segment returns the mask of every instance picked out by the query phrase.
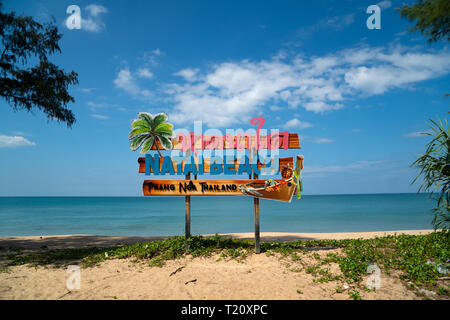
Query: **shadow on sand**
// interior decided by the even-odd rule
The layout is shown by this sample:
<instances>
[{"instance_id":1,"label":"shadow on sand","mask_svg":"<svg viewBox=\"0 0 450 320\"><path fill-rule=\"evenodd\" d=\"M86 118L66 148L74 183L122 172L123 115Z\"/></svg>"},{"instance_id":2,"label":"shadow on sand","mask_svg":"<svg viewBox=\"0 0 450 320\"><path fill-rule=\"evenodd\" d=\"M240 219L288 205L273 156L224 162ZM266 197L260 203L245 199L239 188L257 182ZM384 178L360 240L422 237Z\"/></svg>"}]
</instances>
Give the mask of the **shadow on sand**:
<instances>
[{"instance_id":1,"label":"shadow on sand","mask_svg":"<svg viewBox=\"0 0 450 320\"><path fill-rule=\"evenodd\" d=\"M139 242L147 242L168 239L168 236L111 236L89 235L63 235L59 236L40 236L18 237L0 237L0 251L21 249L29 251L48 249L88 248L96 247L101 248L131 244ZM266 235L261 234L261 242L299 241L297 240L315 240L315 238L309 237L301 237L292 235L274 236ZM248 235L239 235L223 234L223 238L230 238L242 240L253 240L255 237ZM205 235L206 238L214 235Z\"/></svg>"}]
</instances>

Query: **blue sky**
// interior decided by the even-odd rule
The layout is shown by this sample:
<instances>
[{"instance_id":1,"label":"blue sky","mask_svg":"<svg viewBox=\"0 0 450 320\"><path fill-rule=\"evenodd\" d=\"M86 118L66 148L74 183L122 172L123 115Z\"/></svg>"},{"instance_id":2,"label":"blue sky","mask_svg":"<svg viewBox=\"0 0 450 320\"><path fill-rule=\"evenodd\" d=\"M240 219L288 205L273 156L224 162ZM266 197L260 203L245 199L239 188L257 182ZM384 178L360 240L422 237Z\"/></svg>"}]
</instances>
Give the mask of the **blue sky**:
<instances>
[{"instance_id":1,"label":"blue sky","mask_svg":"<svg viewBox=\"0 0 450 320\"><path fill-rule=\"evenodd\" d=\"M49 121L40 113L15 112L0 99L0 196L136 196L141 195L144 176L137 173L138 152L129 150L127 137L131 121L141 110L152 113L166 112L177 128L193 128L193 120L203 120L206 128L250 128L249 119L262 114L267 120L264 127L300 133L302 149L281 153L288 156L301 152L305 157L303 176L306 194L415 192L418 186L410 184L417 172L409 167L429 139L418 133L428 130L426 120L447 117L449 100L443 96L449 89L450 53L445 43L428 44L422 34L405 32L409 24L395 9L401 6L402 1L381 1L381 30L368 30L366 8L378 1L133 1L99 1L6 1L4 10L32 16L43 23L53 16L63 36L60 42L62 53L50 58L67 71L74 70L79 74L79 84L69 90L77 101L69 106L78 118L71 130L59 122ZM67 6L75 4L81 8L81 30L69 30L65 25Z\"/></svg>"}]
</instances>

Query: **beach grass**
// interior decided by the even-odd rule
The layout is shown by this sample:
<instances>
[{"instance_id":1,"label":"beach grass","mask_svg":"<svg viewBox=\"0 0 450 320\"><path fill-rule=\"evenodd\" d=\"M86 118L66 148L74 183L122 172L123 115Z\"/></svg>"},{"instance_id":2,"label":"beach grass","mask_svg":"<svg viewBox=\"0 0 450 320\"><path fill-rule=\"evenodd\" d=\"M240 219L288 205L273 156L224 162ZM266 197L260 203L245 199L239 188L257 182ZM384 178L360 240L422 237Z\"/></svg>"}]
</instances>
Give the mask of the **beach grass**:
<instances>
[{"instance_id":1,"label":"beach grass","mask_svg":"<svg viewBox=\"0 0 450 320\"><path fill-rule=\"evenodd\" d=\"M395 272L412 290L428 289L433 290L440 295L449 296L448 282L443 286L439 280L443 278L442 268L449 270L450 254L450 233L441 231L423 235L400 235L379 237L370 239L321 240L277 242L261 242L261 252L267 255L276 255L287 261L301 263L303 254L311 254L314 264L303 265L306 272L316 277L315 282L321 283L340 280L353 286L354 290L349 293L353 299L360 299L357 289L370 290L361 283L369 265L376 264L386 275ZM30 252L19 250L7 255L8 265L53 266L58 267L62 265L77 264L85 268L91 267L109 259L131 258L136 262L143 262L155 267L162 266L168 260L180 258L186 255L184 237L176 236L168 239L104 248L59 249ZM218 253L219 259L232 259L245 264L245 258L254 253L254 240L236 240L215 235L210 237L194 236L188 240L189 248L188 254L193 257L206 257ZM332 274L328 267L332 263L338 264L341 274ZM339 253L331 252L321 256L316 251L340 249ZM291 272L297 272L297 268L291 268Z\"/></svg>"}]
</instances>

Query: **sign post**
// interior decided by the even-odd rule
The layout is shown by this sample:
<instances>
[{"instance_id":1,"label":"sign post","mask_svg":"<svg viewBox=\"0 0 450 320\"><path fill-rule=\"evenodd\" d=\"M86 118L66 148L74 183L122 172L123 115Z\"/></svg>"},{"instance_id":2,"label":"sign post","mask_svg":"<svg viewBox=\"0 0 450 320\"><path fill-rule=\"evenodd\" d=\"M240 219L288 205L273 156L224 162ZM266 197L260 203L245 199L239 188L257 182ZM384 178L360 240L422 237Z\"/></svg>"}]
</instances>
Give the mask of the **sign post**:
<instances>
[{"instance_id":1,"label":"sign post","mask_svg":"<svg viewBox=\"0 0 450 320\"><path fill-rule=\"evenodd\" d=\"M182 134L166 136L171 132L173 126L167 122L167 115L161 114L153 116L147 113L139 113L139 119L132 121L132 130L129 135L131 149L135 150L142 146L141 152L147 155L138 159L140 173L157 176L172 175L184 176L186 180L165 180L161 179L143 180L143 196L185 196L185 249L189 252L189 245L188 241L191 235L191 196L241 196L245 195L253 197L254 211L254 222L255 252L260 254L260 223L259 198L281 201L290 202L295 192L299 200L302 189L301 172L303 166L303 156L297 156L295 162L293 157L283 158L278 158L278 149L300 149L298 134L286 132L275 132L261 137L259 131L266 119L260 118L253 118L250 123L258 126L255 137L247 133L234 135L227 134L223 136L218 135L208 136L201 135L197 136L192 132L187 135ZM203 158L202 153L205 149L213 150L236 149L242 156L238 158L227 159L227 154L223 157L211 156L211 158ZM249 180L240 179L236 180L211 179L197 180L197 174L204 175L239 175L248 174ZM162 156L160 149L179 150L185 155L181 157ZM281 174L281 179L259 179L260 174L271 175ZM258 150L271 150L270 157L261 155ZM158 154L152 156L147 153L151 150L157 150ZM146 143L146 139L150 139L151 145ZM272 155L274 149L276 156Z\"/></svg>"},{"instance_id":2,"label":"sign post","mask_svg":"<svg viewBox=\"0 0 450 320\"><path fill-rule=\"evenodd\" d=\"M188 240L190 236L190 227L191 223L190 212L190 196L188 195L186 196L185 197L185 247L186 253L189 249L189 247ZM186 174L186 180L190 180L190 172L187 176Z\"/></svg>"},{"instance_id":3,"label":"sign post","mask_svg":"<svg viewBox=\"0 0 450 320\"><path fill-rule=\"evenodd\" d=\"M254 197L254 209L255 229L255 251L258 255L260 252L260 225L259 206L259 199L258 197ZM258 179L258 175L254 173L253 175L255 180L257 180Z\"/></svg>"}]
</instances>

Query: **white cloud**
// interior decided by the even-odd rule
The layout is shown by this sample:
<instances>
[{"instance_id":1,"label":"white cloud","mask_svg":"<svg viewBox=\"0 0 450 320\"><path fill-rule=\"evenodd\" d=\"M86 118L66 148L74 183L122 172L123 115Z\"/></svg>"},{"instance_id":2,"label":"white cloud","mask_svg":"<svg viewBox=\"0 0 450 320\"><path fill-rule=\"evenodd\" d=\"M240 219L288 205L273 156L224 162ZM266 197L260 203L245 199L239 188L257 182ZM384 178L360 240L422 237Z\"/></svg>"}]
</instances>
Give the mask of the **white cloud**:
<instances>
[{"instance_id":1,"label":"white cloud","mask_svg":"<svg viewBox=\"0 0 450 320\"><path fill-rule=\"evenodd\" d=\"M256 62L245 61L238 63L224 63L214 66L211 72L198 76L198 84L172 85L167 93L173 95L176 105L171 117L174 122L192 121L197 119L202 120L211 126L225 126L240 122L253 113L268 102L280 100L294 109L301 103L300 97L314 99L318 96L333 99L341 99L336 95L332 95L326 80L322 79L311 79L302 77L299 68L294 65L275 60ZM309 90L311 85L319 86L316 91ZM211 114L212 107L222 112ZM183 73L192 79L192 74ZM328 109L334 109L331 103ZM321 88L325 92L320 92ZM325 110L316 110L320 112Z\"/></svg>"},{"instance_id":2,"label":"white cloud","mask_svg":"<svg viewBox=\"0 0 450 320\"><path fill-rule=\"evenodd\" d=\"M314 141L312 142L319 144L329 143L333 143L334 141L334 140L327 138L316 138L312 140Z\"/></svg>"},{"instance_id":3,"label":"white cloud","mask_svg":"<svg viewBox=\"0 0 450 320\"><path fill-rule=\"evenodd\" d=\"M12 136L0 135L0 148L9 148L30 146L34 146L37 144L34 142L32 142L21 136Z\"/></svg>"},{"instance_id":4,"label":"white cloud","mask_svg":"<svg viewBox=\"0 0 450 320\"><path fill-rule=\"evenodd\" d=\"M157 57L163 56L165 54L158 48L156 49L155 49L150 52L145 52L141 58L140 58L143 62L145 66L149 66L147 65L153 66L157 66L158 64Z\"/></svg>"},{"instance_id":5,"label":"white cloud","mask_svg":"<svg viewBox=\"0 0 450 320\"><path fill-rule=\"evenodd\" d=\"M447 74L450 70L450 53L446 51L435 53L404 52L404 49L400 47L389 53L383 53L379 48L369 51L367 48L360 53L359 61L354 61L355 57L350 57L350 62L354 64L344 74L345 82L353 89L357 89L368 94L381 94L393 88L404 87L410 84L439 77ZM351 55L352 51L347 52ZM365 64L360 66L357 64Z\"/></svg>"},{"instance_id":6,"label":"white cloud","mask_svg":"<svg viewBox=\"0 0 450 320\"><path fill-rule=\"evenodd\" d=\"M382 1L376 4L377 5L382 9L387 9L391 7L392 6L392 2L388 0L383 0L385 1Z\"/></svg>"},{"instance_id":7,"label":"white cloud","mask_svg":"<svg viewBox=\"0 0 450 320\"><path fill-rule=\"evenodd\" d=\"M138 98L148 98L153 95L147 89L143 89L138 85L129 68L126 67L120 70L116 78L113 82L118 88L122 89Z\"/></svg>"},{"instance_id":8,"label":"white cloud","mask_svg":"<svg viewBox=\"0 0 450 320\"><path fill-rule=\"evenodd\" d=\"M87 6L86 5L85 10L86 10L94 17L95 17L102 13L106 13L107 12L107 8L103 6L99 5L91 4Z\"/></svg>"},{"instance_id":9,"label":"white cloud","mask_svg":"<svg viewBox=\"0 0 450 320\"><path fill-rule=\"evenodd\" d=\"M164 54L159 48L156 49L151 52L156 56L160 56Z\"/></svg>"},{"instance_id":10,"label":"white cloud","mask_svg":"<svg viewBox=\"0 0 450 320\"><path fill-rule=\"evenodd\" d=\"M186 80L191 82L196 80L196 76L199 71L199 69L195 69L187 68L188 69L184 69L174 74L175 75L183 77Z\"/></svg>"},{"instance_id":11,"label":"white cloud","mask_svg":"<svg viewBox=\"0 0 450 320\"><path fill-rule=\"evenodd\" d=\"M151 78L153 77L153 73L151 72L146 68L141 68L137 70L137 75L142 78Z\"/></svg>"},{"instance_id":12,"label":"white cloud","mask_svg":"<svg viewBox=\"0 0 450 320\"><path fill-rule=\"evenodd\" d=\"M99 32L105 27L104 23L100 22L101 21L96 21L91 18L86 19L82 18L81 23L81 29L88 31L95 32Z\"/></svg>"},{"instance_id":13,"label":"white cloud","mask_svg":"<svg viewBox=\"0 0 450 320\"><path fill-rule=\"evenodd\" d=\"M328 55L311 57L299 54L294 56L274 57L267 60L252 61L248 60L223 62L211 66L205 70L185 68L174 74L180 76L185 80L174 83L164 84L159 91L164 93L161 99L174 105L169 115L171 120L176 124L191 123L196 120L202 120L207 126L224 127L245 122L252 116L267 110L296 109L301 108L314 113L323 113L345 108L347 100L351 103L358 97L383 94L395 88L409 88L416 83L446 75L450 72L450 52L446 49L439 51L420 51L416 48L407 48L399 46L390 48L376 47L363 47L346 49ZM139 85L138 78L127 68L122 68L114 81L115 85L131 94L136 98L147 100L155 95Z\"/></svg>"},{"instance_id":14,"label":"white cloud","mask_svg":"<svg viewBox=\"0 0 450 320\"><path fill-rule=\"evenodd\" d=\"M90 101L88 101L87 104L89 107L94 108L100 108L104 106L105 105L101 103L97 103Z\"/></svg>"},{"instance_id":15,"label":"white cloud","mask_svg":"<svg viewBox=\"0 0 450 320\"><path fill-rule=\"evenodd\" d=\"M405 134L404 133L404 137L411 138L415 138L426 137L429 135L426 135L431 133L431 130L426 130L428 131L422 131L412 132Z\"/></svg>"},{"instance_id":16,"label":"white cloud","mask_svg":"<svg viewBox=\"0 0 450 320\"><path fill-rule=\"evenodd\" d=\"M169 85L166 94L176 104L170 117L175 123L190 122L201 119L210 126L227 126L243 121L256 112L260 112L268 104L276 103L276 107L284 106L293 109L301 107L316 114L344 108L346 100L361 96L381 94L393 88L404 88L412 84L444 75L450 71L450 54L446 50L439 52L418 52L414 50L406 52L405 48L399 47L389 49L364 47L349 49L325 56L308 58L297 56L282 61L278 59L255 61L226 62L214 65L210 70L202 73L198 70L184 69L177 73L186 79L187 83ZM211 113L211 107L221 112Z\"/></svg>"},{"instance_id":17,"label":"white cloud","mask_svg":"<svg viewBox=\"0 0 450 320\"><path fill-rule=\"evenodd\" d=\"M354 20L354 14L352 13L353 14L349 14L341 16L337 16L329 17L324 19L319 22L318 27L328 28L329 27L339 30L346 26L353 24Z\"/></svg>"},{"instance_id":18,"label":"white cloud","mask_svg":"<svg viewBox=\"0 0 450 320\"><path fill-rule=\"evenodd\" d=\"M89 5L84 9L91 15L87 18L83 18L83 14L82 13L81 28L87 31L95 32L99 32L103 29L105 28L105 24L100 19L99 15L107 12L106 8L100 5L95 5L93 4Z\"/></svg>"},{"instance_id":19,"label":"white cloud","mask_svg":"<svg viewBox=\"0 0 450 320\"><path fill-rule=\"evenodd\" d=\"M98 119L105 120L109 118L109 117L104 115L98 114L91 114L92 117Z\"/></svg>"},{"instance_id":20,"label":"white cloud","mask_svg":"<svg viewBox=\"0 0 450 320\"><path fill-rule=\"evenodd\" d=\"M317 23L299 28L296 33L298 37L302 38L306 38L311 36L314 32L322 30L331 30L337 31L341 30L350 25L354 23L354 14L353 13L340 16L328 16L318 21Z\"/></svg>"},{"instance_id":21,"label":"white cloud","mask_svg":"<svg viewBox=\"0 0 450 320\"><path fill-rule=\"evenodd\" d=\"M295 118L293 118L285 123L284 126L284 127L289 128L304 129L309 128L313 126L313 124L306 122L300 121L299 119Z\"/></svg>"},{"instance_id":22,"label":"white cloud","mask_svg":"<svg viewBox=\"0 0 450 320\"><path fill-rule=\"evenodd\" d=\"M123 68L125 69L120 70L118 74L116 79L114 80L114 84L118 87L132 93L137 91L137 85L135 84L130 71L128 68Z\"/></svg>"},{"instance_id":23,"label":"white cloud","mask_svg":"<svg viewBox=\"0 0 450 320\"><path fill-rule=\"evenodd\" d=\"M335 104L329 104L322 101L316 101L314 102L309 102L304 104L303 106L307 111L311 111L316 113L320 113L325 111L336 110L337 110L343 107L343 105L339 103Z\"/></svg>"},{"instance_id":24,"label":"white cloud","mask_svg":"<svg viewBox=\"0 0 450 320\"><path fill-rule=\"evenodd\" d=\"M95 88L79 88L78 90L84 93L89 93L95 90Z\"/></svg>"},{"instance_id":25,"label":"white cloud","mask_svg":"<svg viewBox=\"0 0 450 320\"><path fill-rule=\"evenodd\" d=\"M394 35L398 36L403 36L408 33L407 32L405 29L405 31L399 32Z\"/></svg>"}]
</instances>

